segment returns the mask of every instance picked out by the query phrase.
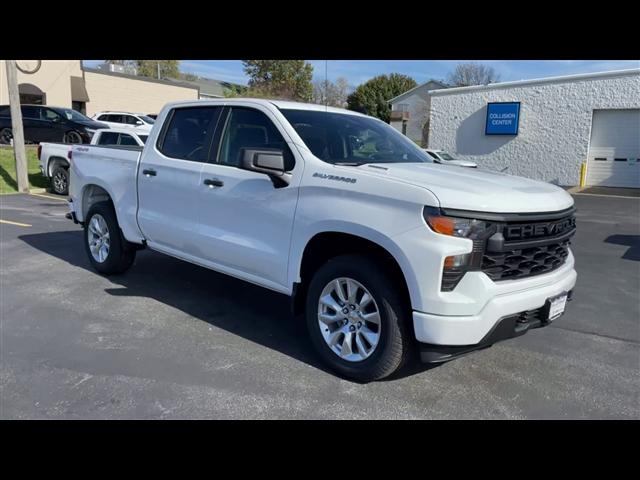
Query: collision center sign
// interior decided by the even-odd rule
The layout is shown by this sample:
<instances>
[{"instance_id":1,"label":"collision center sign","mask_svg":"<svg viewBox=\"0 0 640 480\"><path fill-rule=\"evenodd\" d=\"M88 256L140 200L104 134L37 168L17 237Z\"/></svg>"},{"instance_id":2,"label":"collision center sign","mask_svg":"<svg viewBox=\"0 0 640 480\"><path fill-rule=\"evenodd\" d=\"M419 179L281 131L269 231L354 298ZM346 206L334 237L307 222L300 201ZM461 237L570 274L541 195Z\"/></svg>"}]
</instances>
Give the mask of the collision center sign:
<instances>
[{"instance_id":1,"label":"collision center sign","mask_svg":"<svg viewBox=\"0 0 640 480\"><path fill-rule=\"evenodd\" d=\"M486 135L518 135L520 102L495 102L487 104L487 112L485 132Z\"/></svg>"}]
</instances>

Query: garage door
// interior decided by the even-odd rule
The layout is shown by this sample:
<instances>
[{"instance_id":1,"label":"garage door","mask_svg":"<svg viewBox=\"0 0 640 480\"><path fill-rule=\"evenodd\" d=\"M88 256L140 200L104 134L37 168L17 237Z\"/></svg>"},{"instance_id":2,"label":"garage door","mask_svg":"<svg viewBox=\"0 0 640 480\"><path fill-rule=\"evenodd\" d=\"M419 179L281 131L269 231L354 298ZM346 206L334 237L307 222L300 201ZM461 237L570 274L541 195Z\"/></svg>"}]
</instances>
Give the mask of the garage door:
<instances>
[{"instance_id":1,"label":"garage door","mask_svg":"<svg viewBox=\"0 0 640 480\"><path fill-rule=\"evenodd\" d=\"M587 171L587 184L616 187L631 187L640 188L640 109L630 109L626 110L594 110Z\"/></svg>"}]
</instances>

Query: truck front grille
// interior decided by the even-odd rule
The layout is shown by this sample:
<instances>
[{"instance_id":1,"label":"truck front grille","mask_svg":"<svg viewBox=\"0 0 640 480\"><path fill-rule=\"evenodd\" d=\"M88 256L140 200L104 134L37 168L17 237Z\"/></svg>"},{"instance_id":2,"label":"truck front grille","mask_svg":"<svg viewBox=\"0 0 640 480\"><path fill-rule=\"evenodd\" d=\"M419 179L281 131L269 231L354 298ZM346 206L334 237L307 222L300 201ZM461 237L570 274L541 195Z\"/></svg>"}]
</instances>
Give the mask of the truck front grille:
<instances>
[{"instance_id":1,"label":"truck front grille","mask_svg":"<svg viewBox=\"0 0 640 480\"><path fill-rule=\"evenodd\" d=\"M564 264L569 253L570 241L575 232L575 216L571 214L561 219L551 222L539 221L526 224L520 222L516 223L506 222L497 225L497 233L487 241L487 246L482 258L481 270L494 281L517 279L543 274L555 270ZM519 233L539 233L526 238L522 235L514 240L508 236L514 232Z\"/></svg>"},{"instance_id":2,"label":"truck front grille","mask_svg":"<svg viewBox=\"0 0 640 480\"><path fill-rule=\"evenodd\" d=\"M516 279L550 272L561 266L565 261L568 254L568 250L570 243L569 239L562 242L550 244L544 246L513 250L505 252L486 252L482 261L482 271L495 281L510 279Z\"/></svg>"}]
</instances>

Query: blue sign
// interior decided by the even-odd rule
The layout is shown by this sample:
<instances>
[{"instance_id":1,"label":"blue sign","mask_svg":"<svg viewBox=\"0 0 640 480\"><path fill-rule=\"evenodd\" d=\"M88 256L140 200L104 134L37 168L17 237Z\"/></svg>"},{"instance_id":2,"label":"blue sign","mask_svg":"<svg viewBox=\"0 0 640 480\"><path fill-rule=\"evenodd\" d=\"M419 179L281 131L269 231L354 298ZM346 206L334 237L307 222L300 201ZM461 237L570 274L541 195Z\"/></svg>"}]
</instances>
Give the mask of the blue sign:
<instances>
[{"instance_id":1,"label":"blue sign","mask_svg":"<svg viewBox=\"0 0 640 480\"><path fill-rule=\"evenodd\" d=\"M487 111L485 135L518 135L520 102L497 102L487 104Z\"/></svg>"}]
</instances>

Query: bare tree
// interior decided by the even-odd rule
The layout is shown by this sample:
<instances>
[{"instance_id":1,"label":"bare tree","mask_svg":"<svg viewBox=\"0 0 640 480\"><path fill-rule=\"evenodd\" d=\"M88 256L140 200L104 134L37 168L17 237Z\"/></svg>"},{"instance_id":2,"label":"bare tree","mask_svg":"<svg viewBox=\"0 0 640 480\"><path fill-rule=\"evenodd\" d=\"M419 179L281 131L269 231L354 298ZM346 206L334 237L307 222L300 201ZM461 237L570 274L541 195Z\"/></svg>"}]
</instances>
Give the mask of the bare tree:
<instances>
[{"instance_id":1,"label":"bare tree","mask_svg":"<svg viewBox=\"0 0 640 480\"><path fill-rule=\"evenodd\" d=\"M473 62L458 64L455 68L449 75L447 80L450 85L456 87L476 85L484 85L497 82L500 78L499 74L492 67Z\"/></svg>"},{"instance_id":2,"label":"bare tree","mask_svg":"<svg viewBox=\"0 0 640 480\"><path fill-rule=\"evenodd\" d=\"M334 82L327 80L314 81L313 98L313 102L319 104L342 108L346 108L349 87L346 78L340 77Z\"/></svg>"}]
</instances>

